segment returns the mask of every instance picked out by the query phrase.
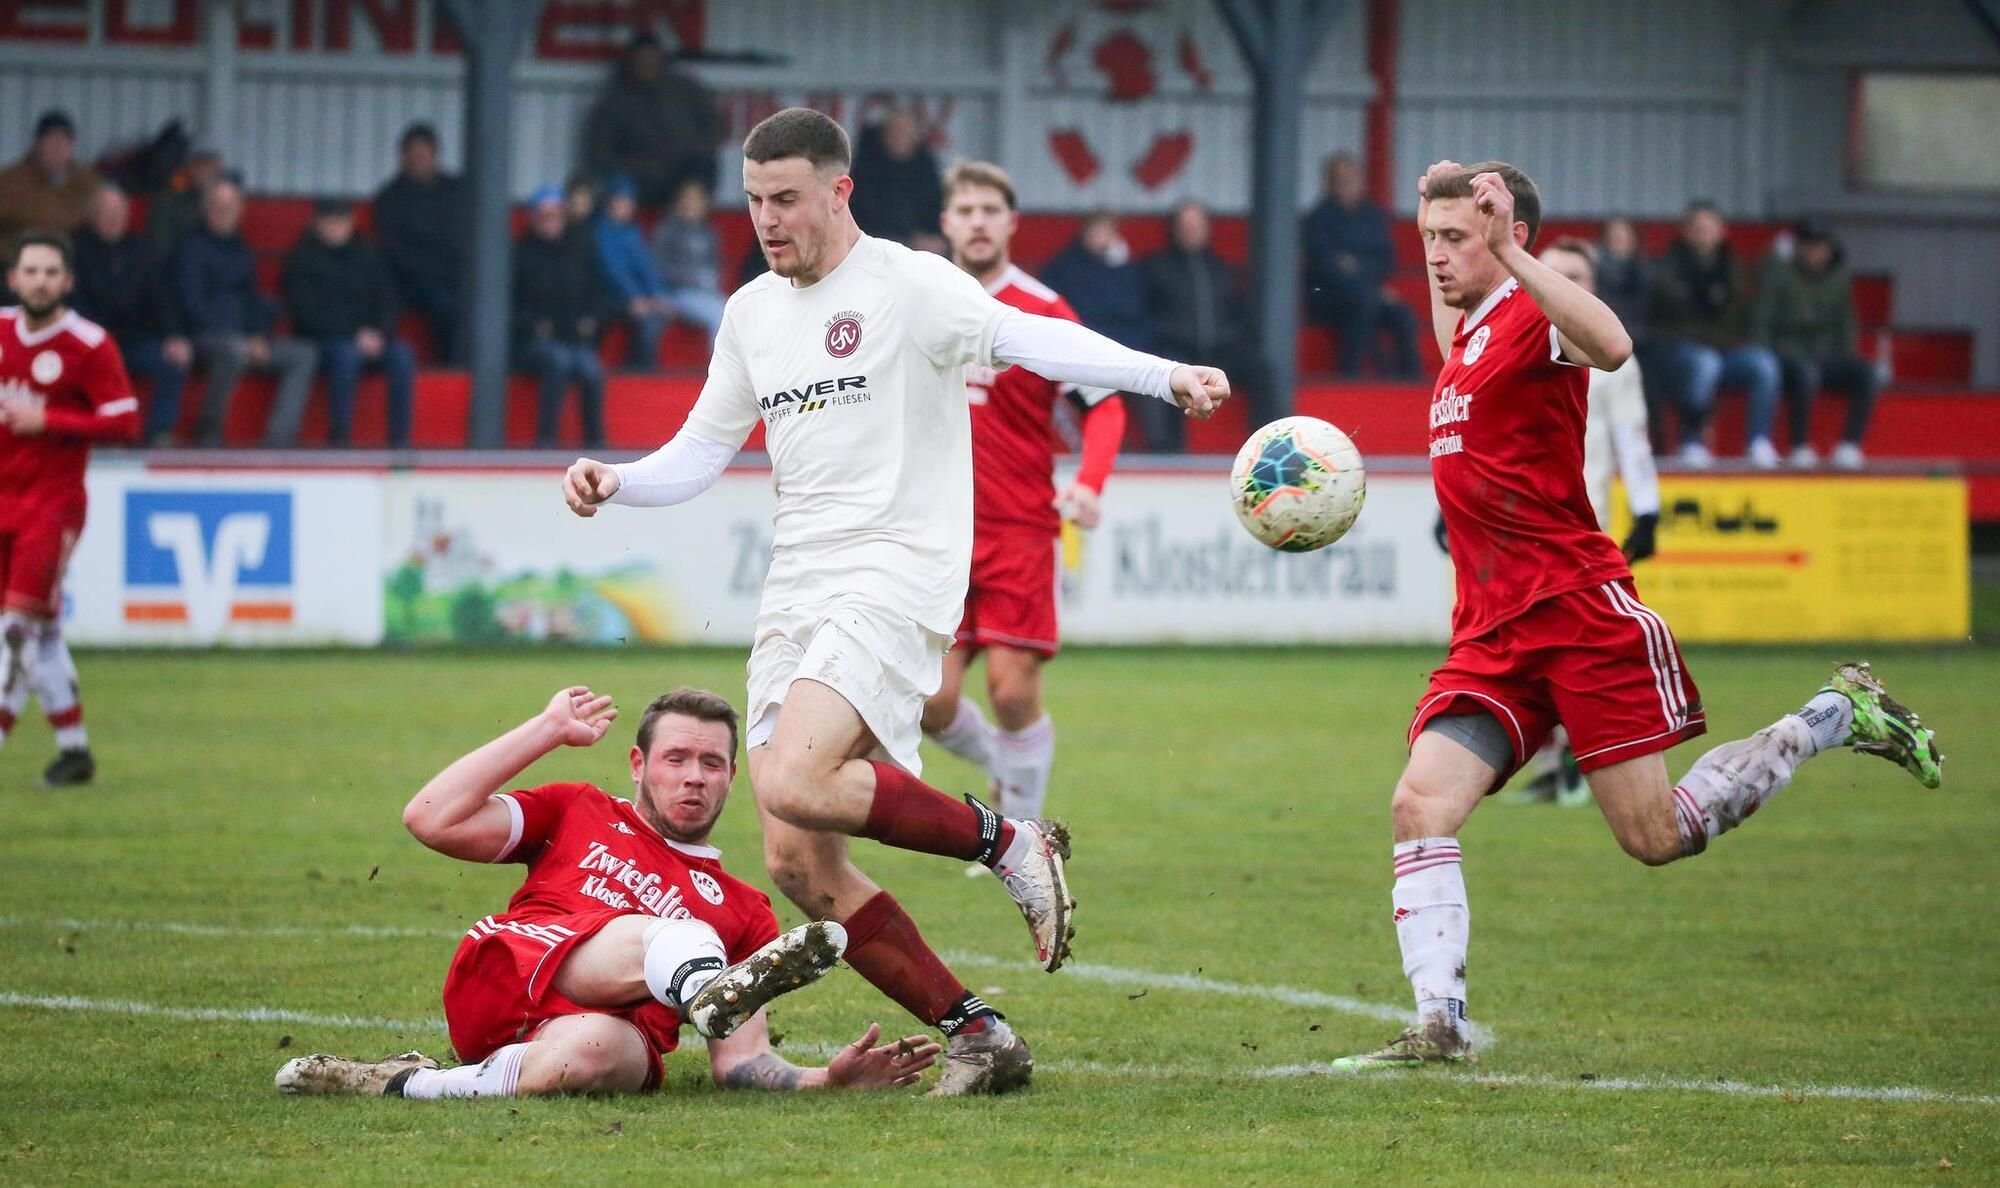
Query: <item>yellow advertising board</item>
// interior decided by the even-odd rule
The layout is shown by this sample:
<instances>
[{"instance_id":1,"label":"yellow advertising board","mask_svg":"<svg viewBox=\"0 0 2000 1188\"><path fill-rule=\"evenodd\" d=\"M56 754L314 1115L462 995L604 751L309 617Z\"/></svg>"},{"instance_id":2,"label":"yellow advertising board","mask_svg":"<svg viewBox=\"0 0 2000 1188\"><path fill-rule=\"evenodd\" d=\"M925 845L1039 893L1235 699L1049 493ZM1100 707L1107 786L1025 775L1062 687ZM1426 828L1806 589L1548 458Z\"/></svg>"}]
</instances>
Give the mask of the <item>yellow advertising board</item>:
<instances>
[{"instance_id":1,"label":"yellow advertising board","mask_svg":"<svg viewBox=\"0 0 2000 1188\"><path fill-rule=\"evenodd\" d=\"M1642 598L1668 620L1678 638L1690 642L1760 642L1838 640L1965 641L1970 633L1969 521L1966 484L1961 477L1771 477L1710 474L1661 477L1662 508L1656 557L1633 567ZM1621 496L1612 538L1622 540L1628 521Z\"/></svg>"}]
</instances>

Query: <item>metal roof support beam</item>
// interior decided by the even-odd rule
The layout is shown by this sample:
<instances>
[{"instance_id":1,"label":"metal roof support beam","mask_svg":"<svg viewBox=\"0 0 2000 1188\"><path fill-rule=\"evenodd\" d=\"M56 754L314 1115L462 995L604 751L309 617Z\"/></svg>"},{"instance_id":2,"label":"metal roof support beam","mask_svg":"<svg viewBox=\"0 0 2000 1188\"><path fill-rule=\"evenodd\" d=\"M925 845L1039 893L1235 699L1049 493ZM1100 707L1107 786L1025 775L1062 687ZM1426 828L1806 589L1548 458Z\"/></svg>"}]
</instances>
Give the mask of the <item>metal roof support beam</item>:
<instances>
[{"instance_id":1,"label":"metal roof support beam","mask_svg":"<svg viewBox=\"0 0 2000 1188\"><path fill-rule=\"evenodd\" d=\"M514 66L539 17L542 0L445 0L445 9L463 45L467 64L464 88L468 206L467 274L458 332L469 347L472 393L467 444L475 448L504 447L511 318L511 272L510 207L512 75Z\"/></svg>"},{"instance_id":2,"label":"metal roof support beam","mask_svg":"<svg viewBox=\"0 0 2000 1188\"><path fill-rule=\"evenodd\" d=\"M1298 193L1302 153L1304 80L1329 25L1346 0L1217 0L1218 7L1252 73L1254 88L1250 133L1253 139L1251 219L1252 306L1258 346L1266 362L1273 392L1261 395L1263 409L1276 416L1291 412L1295 387L1300 265Z\"/></svg>"}]
</instances>

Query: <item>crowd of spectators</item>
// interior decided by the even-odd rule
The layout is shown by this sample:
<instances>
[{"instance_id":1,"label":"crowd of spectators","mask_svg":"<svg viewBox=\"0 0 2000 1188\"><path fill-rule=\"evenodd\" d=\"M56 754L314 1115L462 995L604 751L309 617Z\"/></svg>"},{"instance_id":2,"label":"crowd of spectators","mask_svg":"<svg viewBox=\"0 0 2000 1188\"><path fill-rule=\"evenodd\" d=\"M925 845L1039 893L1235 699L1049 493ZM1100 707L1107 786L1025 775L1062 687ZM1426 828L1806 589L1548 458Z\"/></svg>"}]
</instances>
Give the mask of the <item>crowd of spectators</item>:
<instances>
[{"instance_id":1,"label":"crowd of spectators","mask_svg":"<svg viewBox=\"0 0 2000 1188\"><path fill-rule=\"evenodd\" d=\"M132 198L77 159L75 125L64 111L37 118L29 151L0 172L0 245L31 227L70 231L76 240L76 309L107 326L148 395L144 439L157 446L178 442L184 393L197 368L206 374L190 441L219 445L236 385L247 371L273 372L276 392L263 437L272 447L295 444L317 379L323 380L330 445L350 442L361 376L382 375L390 445L411 442L418 354L397 330L406 312L424 327L434 361L464 364L468 217L466 185L443 167L437 129L417 121L398 137L396 170L370 201L365 228L352 201L323 198L283 259L274 295L260 285L257 255L243 239L244 187L215 144L192 140L162 190L145 196L144 232L136 231ZM714 340L728 291L764 269L755 244L728 278L711 209L722 123L712 94L644 35L633 39L587 113L579 140L579 168L563 187L545 186L531 196L511 264L513 365L536 381L535 441L554 445L569 394L575 392L585 444L604 443L603 332L622 322L626 369L655 370L668 326L682 321ZM1803 222L1756 265L1737 258L1721 211L1695 202L1665 253L1649 260L1630 221L1608 221L1598 248L1598 290L1634 335L1658 439L1692 467L1711 464L1708 430L1720 391L1745 394L1750 464L1777 467L1780 410L1793 465L1818 464L1806 433L1812 402L1823 389L1847 397L1847 420L1832 463L1855 468L1880 381L1856 350L1856 318L1840 243L1824 225ZM1111 211L1093 212L1041 273L1091 327L1135 348L1222 365L1259 421L1278 408L1254 334L1244 272L1215 251L1207 209L1189 200L1170 212L1165 246L1137 259ZM1418 310L1397 295L1394 215L1368 198L1361 164L1343 152L1324 162L1321 196L1301 221L1302 312L1336 335L1335 371L1342 378L1418 379ZM857 130L853 208L864 231L939 252L940 165L917 114L897 107ZM1146 447L1167 453L1183 449L1184 422L1169 406L1138 403Z\"/></svg>"}]
</instances>

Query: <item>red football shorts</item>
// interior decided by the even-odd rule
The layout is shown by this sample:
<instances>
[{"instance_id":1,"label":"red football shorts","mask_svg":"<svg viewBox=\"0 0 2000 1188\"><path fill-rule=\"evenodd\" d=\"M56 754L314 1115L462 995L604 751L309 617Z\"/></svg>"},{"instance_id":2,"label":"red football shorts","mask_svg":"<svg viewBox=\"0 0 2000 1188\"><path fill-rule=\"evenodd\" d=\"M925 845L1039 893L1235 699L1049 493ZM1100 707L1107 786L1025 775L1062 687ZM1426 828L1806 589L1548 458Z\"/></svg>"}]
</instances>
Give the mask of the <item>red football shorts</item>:
<instances>
[{"instance_id":1,"label":"red football shorts","mask_svg":"<svg viewBox=\"0 0 2000 1188\"><path fill-rule=\"evenodd\" d=\"M956 636L957 645L975 651L994 644L1035 651L1045 658L1054 656L1059 647L1057 598L1059 541L1044 530L1025 528L992 529L981 526L976 532L965 611Z\"/></svg>"},{"instance_id":2,"label":"red football shorts","mask_svg":"<svg viewBox=\"0 0 2000 1188\"><path fill-rule=\"evenodd\" d=\"M0 607L42 617L54 616L60 610L60 591L68 560L81 528L54 518L25 524L11 532L0 532Z\"/></svg>"},{"instance_id":3,"label":"red football shorts","mask_svg":"<svg viewBox=\"0 0 2000 1188\"><path fill-rule=\"evenodd\" d=\"M462 1063L477 1063L502 1046L530 1039L542 1025L561 1016L603 1014L621 1018L633 1026L647 1047L651 1066L646 1088L658 1086L662 1075L662 1056L678 1047L679 1014L653 1000L624 1009L583 1006L553 990L554 974L572 949L612 920L630 913L607 908L603 911L537 918L487 917L476 924L458 948L443 986L443 1003L451 1045Z\"/></svg>"},{"instance_id":4,"label":"red football shorts","mask_svg":"<svg viewBox=\"0 0 2000 1188\"><path fill-rule=\"evenodd\" d=\"M1706 732L1705 713L1696 687L1666 622L1639 601L1629 579L1553 596L1475 638L1454 643L1443 665L1431 673L1427 690L1417 706L1407 739L1412 744L1429 720L1440 715L1487 711L1503 725L1514 746L1514 765L1494 782L1495 791L1539 749L1557 723L1566 727L1581 770L1588 772L1634 757L1661 751Z\"/></svg>"}]
</instances>

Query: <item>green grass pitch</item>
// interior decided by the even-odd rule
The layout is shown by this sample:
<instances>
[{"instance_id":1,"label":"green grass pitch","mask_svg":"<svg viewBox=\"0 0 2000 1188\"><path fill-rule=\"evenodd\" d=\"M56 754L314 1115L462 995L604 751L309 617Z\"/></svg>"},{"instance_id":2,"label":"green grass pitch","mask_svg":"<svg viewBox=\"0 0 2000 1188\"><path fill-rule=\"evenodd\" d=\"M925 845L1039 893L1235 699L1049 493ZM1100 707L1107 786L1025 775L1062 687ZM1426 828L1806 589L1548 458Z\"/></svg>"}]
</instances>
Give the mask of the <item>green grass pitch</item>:
<instances>
[{"instance_id":1,"label":"green grass pitch","mask_svg":"<svg viewBox=\"0 0 2000 1188\"><path fill-rule=\"evenodd\" d=\"M1010 1099L935 1103L913 1095L771 1097L710 1089L697 1044L670 1059L667 1091L644 1099L481 1102L283 1100L270 1083L283 1059L319 1049L372 1057L414 1046L442 1055L437 989L457 935L504 902L519 876L430 855L400 829L399 806L436 767L538 709L557 686L587 681L630 707L681 681L742 695L739 651L434 654L84 654L80 661L101 776L91 790L56 795L35 786L51 741L32 718L0 752L0 1182L610 1182L1193 1183L1934 1183L2000 1181L2000 944L1995 932L1999 658L1971 649L1870 651L1890 687L1937 728L1950 762L1937 794L1880 760L1841 753L1814 760L1776 803L1697 860L1650 871L1622 856L1594 810L1487 803L1462 833L1473 915L1470 1012L1496 1038L1468 1073L1358 1079L1309 1074L1312 1065L1389 1038L1408 997L1389 920L1387 799L1431 650L1073 651L1048 674L1060 748L1052 809L1075 826L1079 965L1051 977L1033 968L1027 932L999 889L950 863L860 845L862 864L897 893L974 988L1010 1014L1042 1062L1033 1089ZM1715 741L1748 734L1811 693L1835 652L1694 650ZM871 1020L916 1028L849 972L778 1004L781 1050L812 1064ZM623 795L628 719L601 748L554 755L527 778L589 778ZM740 785L717 836L733 869L764 884L748 788ZM946 789L971 789L969 769L939 754L926 773ZM1683 771L1702 742L1669 756Z\"/></svg>"}]
</instances>

